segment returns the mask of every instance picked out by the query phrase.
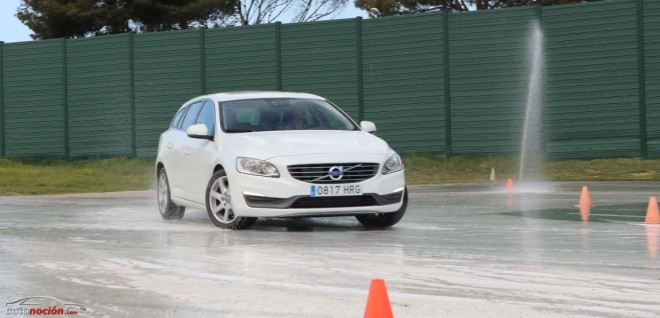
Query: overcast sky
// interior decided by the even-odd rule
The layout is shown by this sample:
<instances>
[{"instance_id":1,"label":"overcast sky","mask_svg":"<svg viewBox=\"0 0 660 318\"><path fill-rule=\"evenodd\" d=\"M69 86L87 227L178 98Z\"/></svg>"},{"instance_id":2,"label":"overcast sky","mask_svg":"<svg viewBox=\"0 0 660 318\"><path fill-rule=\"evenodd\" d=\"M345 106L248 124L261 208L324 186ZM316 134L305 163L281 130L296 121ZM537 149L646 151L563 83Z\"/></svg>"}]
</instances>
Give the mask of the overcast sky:
<instances>
[{"instance_id":1,"label":"overcast sky","mask_svg":"<svg viewBox=\"0 0 660 318\"><path fill-rule=\"evenodd\" d=\"M21 23L15 15L21 1L19 0L0 0L0 41L7 43L26 41L31 41L30 34L32 33L31 30ZM366 12L355 8L352 1L349 1L346 9L334 19L345 18L352 18L358 16L367 17Z\"/></svg>"}]
</instances>

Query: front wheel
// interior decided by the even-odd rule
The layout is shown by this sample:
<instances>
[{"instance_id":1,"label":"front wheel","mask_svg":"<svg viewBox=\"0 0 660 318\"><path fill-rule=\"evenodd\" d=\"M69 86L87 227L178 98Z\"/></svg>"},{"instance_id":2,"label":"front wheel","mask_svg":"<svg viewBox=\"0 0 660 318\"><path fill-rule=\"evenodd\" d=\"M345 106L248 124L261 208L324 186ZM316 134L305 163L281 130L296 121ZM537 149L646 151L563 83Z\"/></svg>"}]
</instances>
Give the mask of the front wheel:
<instances>
[{"instance_id":1,"label":"front wheel","mask_svg":"<svg viewBox=\"0 0 660 318\"><path fill-rule=\"evenodd\" d=\"M183 218L185 211L185 207L176 205L171 199L171 194L169 186L169 182L165 168L161 168L158 172L158 181L157 198L159 210L162 218L166 220L179 220Z\"/></svg>"},{"instance_id":2,"label":"front wheel","mask_svg":"<svg viewBox=\"0 0 660 318\"><path fill-rule=\"evenodd\" d=\"M220 169L213 174L207 186L206 193L206 206L208 214L213 224L221 228L233 229L235 230L248 228L256 222L257 218L253 217L241 217L234 214L231 203L231 197L228 178L224 170Z\"/></svg>"},{"instance_id":3,"label":"front wheel","mask_svg":"<svg viewBox=\"0 0 660 318\"><path fill-rule=\"evenodd\" d=\"M363 226L368 227L372 227L383 228L390 227L394 225L400 221L404 215L407 207L408 197L408 193L407 188L404 188L404 192L403 201L402 205L400 209L394 212L384 213L371 214L357 215L356 218Z\"/></svg>"}]
</instances>

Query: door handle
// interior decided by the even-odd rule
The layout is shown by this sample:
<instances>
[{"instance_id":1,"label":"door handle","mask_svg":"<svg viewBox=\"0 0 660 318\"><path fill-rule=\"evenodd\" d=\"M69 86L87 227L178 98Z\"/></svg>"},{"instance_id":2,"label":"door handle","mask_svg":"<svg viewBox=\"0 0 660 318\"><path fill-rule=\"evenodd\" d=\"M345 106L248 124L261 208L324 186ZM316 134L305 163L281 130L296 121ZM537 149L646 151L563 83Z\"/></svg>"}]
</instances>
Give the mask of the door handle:
<instances>
[{"instance_id":1,"label":"door handle","mask_svg":"<svg viewBox=\"0 0 660 318\"><path fill-rule=\"evenodd\" d=\"M170 143L168 143L167 146L168 149L170 149L174 146Z\"/></svg>"},{"instance_id":2,"label":"door handle","mask_svg":"<svg viewBox=\"0 0 660 318\"><path fill-rule=\"evenodd\" d=\"M185 150L184 153L186 156L190 155L191 151L190 153L190 150Z\"/></svg>"}]
</instances>

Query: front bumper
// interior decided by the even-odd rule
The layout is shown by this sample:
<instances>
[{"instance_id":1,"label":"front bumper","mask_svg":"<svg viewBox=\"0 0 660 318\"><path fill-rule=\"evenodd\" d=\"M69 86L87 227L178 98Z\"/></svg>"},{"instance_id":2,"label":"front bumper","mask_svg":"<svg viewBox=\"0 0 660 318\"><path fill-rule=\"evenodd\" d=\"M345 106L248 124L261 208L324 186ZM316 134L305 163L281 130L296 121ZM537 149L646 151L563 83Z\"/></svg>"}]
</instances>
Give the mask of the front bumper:
<instances>
[{"instance_id":1,"label":"front bumper","mask_svg":"<svg viewBox=\"0 0 660 318\"><path fill-rule=\"evenodd\" d=\"M362 195L354 196L340 196L312 197L309 192L312 184L294 179L288 172L287 166L299 163L350 162L377 162L381 164L387 159L381 155L348 155L328 157L315 155L317 156L299 156L294 159L285 157L275 158L268 161L275 165L280 173L280 178L273 178L242 174L235 170L227 171L229 178L232 201L232 208L237 215L255 217L331 216L336 215L353 215L367 213L381 213L394 212L401 208L405 184L404 170L385 175L379 171L374 177L354 184L360 186Z\"/></svg>"}]
</instances>

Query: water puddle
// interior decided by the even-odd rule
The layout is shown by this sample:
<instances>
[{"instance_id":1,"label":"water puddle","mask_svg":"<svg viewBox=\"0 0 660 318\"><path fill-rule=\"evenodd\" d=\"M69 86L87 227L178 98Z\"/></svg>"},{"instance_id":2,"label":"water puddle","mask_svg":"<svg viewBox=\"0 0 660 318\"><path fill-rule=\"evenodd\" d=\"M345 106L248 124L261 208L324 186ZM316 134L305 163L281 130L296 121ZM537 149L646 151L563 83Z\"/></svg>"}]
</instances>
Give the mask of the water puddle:
<instances>
[{"instance_id":1,"label":"water puddle","mask_svg":"<svg viewBox=\"0 0 660 318\"><path fill-rule=\"evenodd\" d=\"M508 215L533 218L568 221L582 221L597 222L620 223L638 223L643 222L646 212L646 204L628 204L624 205L614 205L594 206L587 210L576 207L566 208L554 208L531 210L500 213L503 215Z\"/></svg>"}]
</instances>

